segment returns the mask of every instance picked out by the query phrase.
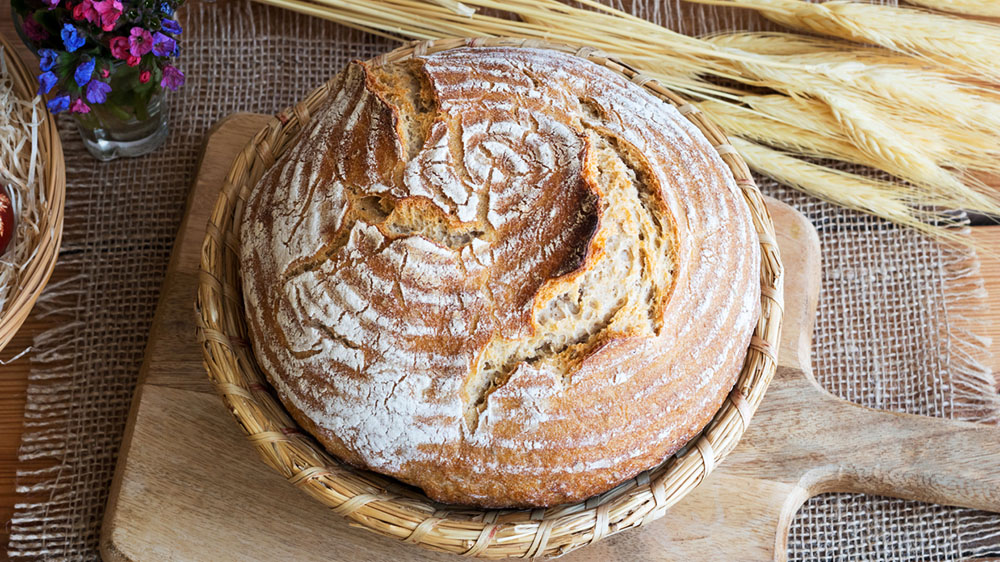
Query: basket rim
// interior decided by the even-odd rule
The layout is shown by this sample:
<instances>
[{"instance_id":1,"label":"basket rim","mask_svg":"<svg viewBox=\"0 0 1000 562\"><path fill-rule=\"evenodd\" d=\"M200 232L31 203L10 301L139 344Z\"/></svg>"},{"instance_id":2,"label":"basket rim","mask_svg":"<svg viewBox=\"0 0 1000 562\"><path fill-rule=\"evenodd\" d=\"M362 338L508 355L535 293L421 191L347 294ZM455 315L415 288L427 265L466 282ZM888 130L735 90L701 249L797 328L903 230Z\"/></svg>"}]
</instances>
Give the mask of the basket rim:
<instances>
[{"instance_id":1,"label":"basket rim","mask_svg":"<svg viewBox=\"0 0 1000 562\"><path fill-rule=\"evenodd\" d=\"M27 318L51 276L58 258L62 238L66 189L65 163L62 146L55 120L42 103L40 111L44 120L39 129L39 144L46 172L44 191L46 198L39 226L40 233L36 243L35 257L21 274L18 291L0 314L0 351L7 345ZM0 40L16 94L23 99L31 100L37 97L34 91L34 78L15 49L4 35L0 35Z\"/></svg>"},{"instance_id":2,"label":"basket rim","mask_svg":"<svg viewBox=\"0 0 1000 562\"><path fill-rule=\"evenodd\" d=\"M376 66L455 48L497 46L552 49L581 57L615 71L675 107L705 135L732 172L753 220L761 248L761 310L741 373L731 393L702 432L669 459L608 491L581 502L542 509L482 509L441 505L389 478L350 467L334 459L293 421L267 385L254 360L246 332L238 271L238 227L248 191L281 155L329 94L329 82L316 89L298 104L277 115L249 141L233 163L212 214L204 241L196 307L198 331L208 375L221 397L265 462L302 490L366 529L437 551L489 558L561 555L631 527L642 526L664 515L667 509L702 482L738 443L776 370L783 306L783 270L771 218L747 165L719 129L694 106L639 71L591 47L520 38L494 37L446 39L412 42L369 61ZM226 305L235 307L235 314L226 316Z\"/></svg>"}]
</instances>

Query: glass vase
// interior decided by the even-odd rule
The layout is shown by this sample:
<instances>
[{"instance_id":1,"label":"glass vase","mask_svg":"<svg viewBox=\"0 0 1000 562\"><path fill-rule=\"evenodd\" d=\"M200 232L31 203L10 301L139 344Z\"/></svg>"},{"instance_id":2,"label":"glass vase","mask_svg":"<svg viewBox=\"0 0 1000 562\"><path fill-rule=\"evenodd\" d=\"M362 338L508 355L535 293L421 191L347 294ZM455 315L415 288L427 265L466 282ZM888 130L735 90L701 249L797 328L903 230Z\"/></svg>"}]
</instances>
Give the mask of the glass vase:
<instances>
[{"instance_id":1,"label":"glass vase","mask_svg":"<svg viewBox=\"0 0 1000 562\"><path fill-rule=\"evenodd\" d=\"M92 104L89 113L71 113L86 148L90 154L100 161L108 161L123 157L136 157L152 152L164 143L168 135L168 107L165 97L165 92L161 87L145 88L145 92L139 94L138 82L139 70L126 67L123 63L119 62L114 66L110 83L114 93L104 104ZM39 47L28 36L24 29L23 17L17 10L11 9L12 22L17 34L29 49L37 55Z\"/></svg>"},{"instance_id":2,"label":"glass vase","mask_svg":"<svg viewBox=\"0 0 1000 562\"><path fill-rule=\"evenodd\" d=\"M160 91L150 97L144 108L140 106L136 109L108 104L94 105L89 113L84 114L76 113L71 114L76 124L85 146L90 154L100 161L108 161L123 157L135 157L149 153L160 147L165 141L168 135L168 116L169 110L164 91Z\"/></svg>"}]
</instances>

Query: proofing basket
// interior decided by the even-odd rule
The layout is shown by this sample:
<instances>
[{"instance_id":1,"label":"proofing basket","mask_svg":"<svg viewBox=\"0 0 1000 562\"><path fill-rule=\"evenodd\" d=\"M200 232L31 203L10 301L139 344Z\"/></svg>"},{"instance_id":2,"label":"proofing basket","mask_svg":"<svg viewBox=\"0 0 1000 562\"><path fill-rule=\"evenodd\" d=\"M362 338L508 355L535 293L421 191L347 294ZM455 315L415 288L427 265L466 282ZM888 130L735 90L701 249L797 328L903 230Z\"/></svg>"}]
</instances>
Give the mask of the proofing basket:
<instances>
[{"instance_id":1,"label":"proofing basket","mask_svg":"<svg viewBox=\"0 0 1000 562\"><path fill-rule=\"evenodd\" d=\"M548 48L580 56L621 74L674 106L703 132L729 166L751 212L761 246L761 311L738 382L705 430L667 462L584 502L532 510L483 510L437 504L411 487L339 462L296 426L268 385L253 356L246 329L239 268L238 233L247 197L265 171L281 157L330 94L329 83L315 90L302 102L276 117L250 141L234 161L213 212L203 246L197 308L199 332L208 374L220 395L264 460L293 484L357 525L387 536L434 550L484 558L556 556L656 519L698 485L736 445L757 408L774 373L782 316L782 267L769 213L746 165L722 133L694 107L630 67L590 48L513 38L475 38L413 43L372 60L377 65L460 47L495 46Z\"/></svg>"},{"instance_id":2,"label":"proofing basket","mask_svg":"<svg viewBox=\"0 0 1000 562\"><path fill-rule=\"evenodd\" d=\"M55 120L41 105L39 112L44 122L39 127L38 148L41 154L44 171L44 187L45 199L43 207L39 211L38 235L34 243L33 258L18 276L18 287L0 314L0 351L6 346L26 319L49 279L56 263L61 242L66 185L65 166L61 143ZM4 36L0 34L0 41L15 93L20 98L30 100L34 98L37 82Z\"/></svg>"}]
</instances>

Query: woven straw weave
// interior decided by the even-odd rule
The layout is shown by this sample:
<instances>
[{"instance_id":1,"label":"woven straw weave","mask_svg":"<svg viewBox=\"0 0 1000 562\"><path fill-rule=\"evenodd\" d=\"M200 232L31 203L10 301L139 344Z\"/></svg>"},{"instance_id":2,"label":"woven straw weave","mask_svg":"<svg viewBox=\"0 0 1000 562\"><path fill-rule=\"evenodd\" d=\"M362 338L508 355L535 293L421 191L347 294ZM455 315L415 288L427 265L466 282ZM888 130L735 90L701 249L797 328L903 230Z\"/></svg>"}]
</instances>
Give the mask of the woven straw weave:
<instances>
[{"instance_id":1,"label":"woven straw weave","mask_svg":"<svg viewBox=\"0 0 1000 562\"><path fill-rule=\"evenodd\" d=\"M28 413L31 425L20 454L23 459L55 458L52 470L19 475L25 499L12 523L11 557L62 560L97 560L98 529L148 329L204 133L217 119L236 111L276 112L300 98L352 58L367 59L394 46L320 21L237 3L191 5L183 16L183 67L190 79L182 92L170 98L172 134L165 148L147 158L100 165L86 155L69 123L63 123L69 189L61 268L80 274L57 286L50 285L40 306L63 315L65 325L36 339ZM997 410L983 395L982 343L962 327L963 309L981 304L981 288L968 252L951 250L884 223L760 181L762 188L802 210L818 227L824 254L824 276L812 356L818 380L838 395L869 406L962 419L996 421ZM863 495L830 494L807 501L792 526L788 553L792 560L876 559L941 560L1000 553L1000 516L966 510ZM759 28L759 20L713 7L686 7L683 19L673 0L638 0L626 8L643 17L693 33L719 28Z\"/></svg>"}]
</instances>

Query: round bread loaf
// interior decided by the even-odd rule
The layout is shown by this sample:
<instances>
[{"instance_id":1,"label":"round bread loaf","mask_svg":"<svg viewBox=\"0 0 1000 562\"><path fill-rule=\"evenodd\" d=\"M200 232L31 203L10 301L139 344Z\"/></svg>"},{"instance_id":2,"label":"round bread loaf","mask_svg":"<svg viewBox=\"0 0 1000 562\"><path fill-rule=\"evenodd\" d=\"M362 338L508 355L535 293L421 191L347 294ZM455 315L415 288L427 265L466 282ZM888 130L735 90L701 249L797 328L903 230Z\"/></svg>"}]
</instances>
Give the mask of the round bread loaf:
<instances>
[{"instance_id":1,"label":"round bread loaf","mask_svg":"<svg viewBox=\"0 0 1000 562\"><path fill-rule=\"evenodd\" d=\"M486 507L546 506L588 498L662 462L705 427L737 379L759 311L759 247L750 214L726 165L701 133L671 106L615 73L585 59L548 50L496 47L455 49L382 66L355 61L332 81L330 100L250 194L240 232L241 265L248 326L257 360L292 416L339 459L416 485L435 501Z\"/></svg>"}]
</instances>

